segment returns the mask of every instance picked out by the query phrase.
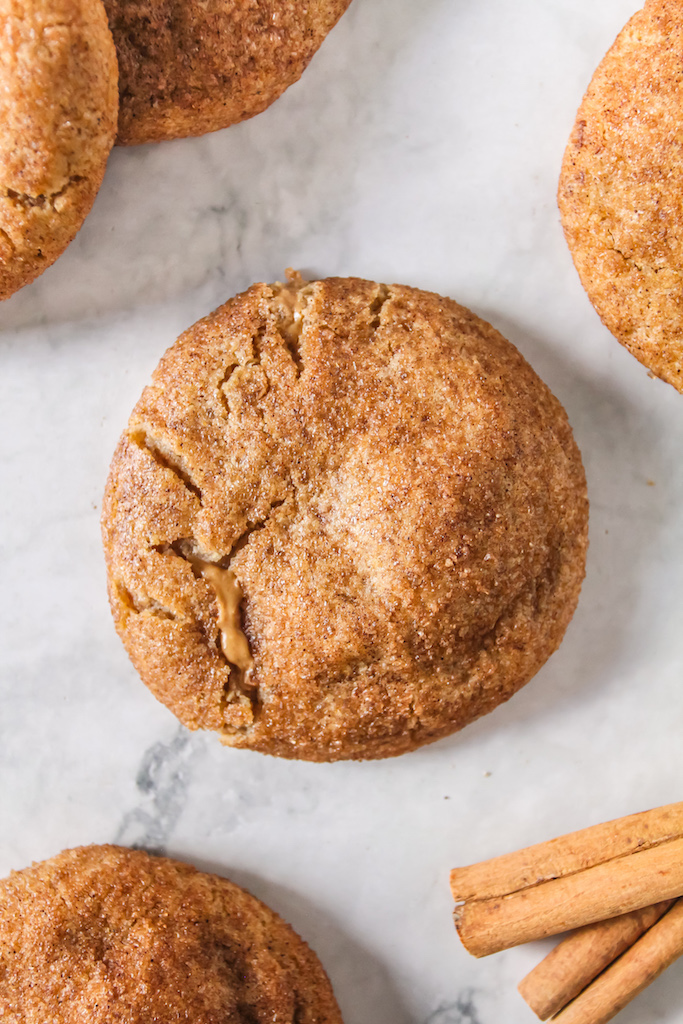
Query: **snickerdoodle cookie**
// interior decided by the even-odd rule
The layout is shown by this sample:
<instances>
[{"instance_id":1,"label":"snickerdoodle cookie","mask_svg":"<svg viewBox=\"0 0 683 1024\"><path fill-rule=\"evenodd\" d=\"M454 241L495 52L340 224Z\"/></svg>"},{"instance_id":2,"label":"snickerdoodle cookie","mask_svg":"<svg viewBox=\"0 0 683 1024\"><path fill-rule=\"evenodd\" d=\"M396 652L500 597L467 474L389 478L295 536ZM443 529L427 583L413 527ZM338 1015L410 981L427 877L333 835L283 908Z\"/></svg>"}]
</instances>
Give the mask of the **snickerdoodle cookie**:
<instances>
[{"instance_id":1,"label":"snickerdoodle cookie","mask_svg":"<svg viewBox=\"0 0 683 1024\"><path fill-rule=\"evenodd\" d=\"M285 922L261 902L223 878L198 872L187 864L114 846L89 846L68 851L0 881L0 1018L4 1024L71 1024L112 1024L115 1020L131 1024L178 1024L182 1021L203 1024L342 1024L329 982L316 956Z\"/></svg>"},{"instance_id":2,"label":"snickerdoodle cookie","mask_svg":"<svg viewBox=\"0 0 683 1024\"><path fill-rule=\"evenodd\" d=\"M350 0L220 0L105 0L118 54L120 73L120 109L118 143L133 144L197 135L223 128L262 112L299 78L326 36L349 5Z\"/></svg>"},{"instance_id":3,"label":"snickerdoodle cookie","mask_svg":"<svg viewBox=\"0 0 683 1024\"><path fill-rule=\"evenodd\" d=\"M116 53L101 0L0 0L0 238L0 299L4 299L42 273L60 255L78 231L97 194L116 132L118 103Z\"/></svg>"},{"instance_id":4,"label":"snickerdoodle cookie","mask_svg":"<svg viewBox=\"0 0 683 1024\"><path fill-rule=\"evenodd\" d=\"M577 601L586 555L587 503L583 468L564 410L512 345L455 301L404 286L387 287L359 279L328 279L307 284L294 276L288 286L256 284L187 331L165 355L135 409L113 459L102 513L111 604L117 629L144 682L189 727L217 730L226 743L288 757L325 760L393 756L453 732L505 700L528 681L559 644Z\"/></svg>"},{"instance_id":5,"label":"snickerdoodle cookie","mask_svg":"<svg viewBox=\"0 0 683 1024\"><path fill-rule=\"evenodd\" d=\"M649 0L624 28L598 68L582 102L564 159L559 189L559 201L565 234L583 285L606 327L651 371L683 392L683 94L681 90L681 63L683 59L683 0Z\"/></svg>"}]
</instances>

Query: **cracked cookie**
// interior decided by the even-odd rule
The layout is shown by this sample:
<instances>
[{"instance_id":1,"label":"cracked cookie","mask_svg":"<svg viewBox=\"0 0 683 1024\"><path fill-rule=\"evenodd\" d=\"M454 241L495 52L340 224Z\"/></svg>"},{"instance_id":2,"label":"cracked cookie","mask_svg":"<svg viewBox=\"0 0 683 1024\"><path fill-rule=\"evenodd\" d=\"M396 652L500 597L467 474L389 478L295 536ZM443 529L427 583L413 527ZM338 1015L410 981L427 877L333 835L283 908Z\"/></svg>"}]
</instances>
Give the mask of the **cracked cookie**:
<instances>
[{"instance_id":1,"label":"cracked cookie","mask_svg":"<svg viewBox=\"0 0 683 1024\"><path fill-rule=\"evenodd\" d=\"M580 107L563 162L558 198L566 238L585 290L605 325L626 348L655 374L683 392L683 157L683 104L680 67L683 50L683 2L679 0L650 0L626 25L596 71Z\"/></svg>"},{"instance_id":2,"label":"cracked cookie","mask_svg":"<svg viewBox=\"0 0 683 1024\"><path fill-rule=\"evenodd\" d=\"M583 467L564 410L514 347L491 327L451 300L415 289L354 279L330 279L306 283L293 274L288 285L256 284L186 331L165 355L136 407L113 457L102 520L110 599L117 630L144 682L189 728L216 729L225 743L288 757L322 761L397 755L453 732L507 699L530 679L559 644L578 598L586 554L587 504Z\"/></svg>"},{"instance_id":3,"label":"cracked cookie","mask_svg":"<svg viewBox=\"0 0 683 1024\"><path fill-rule=\"evenodd\" d=\"M240 1024L341 1024L341 1017L328 980L315 954L280 917L252 896L224 878L200 872L186 864L115 846L89 846L71 850L0 880L0 1017L5 1024L72 1024L77 1020L97 1024L108 1024L112 1021L209 1024L228 1021Z\"/></svg>"},{"instance_id":4,"label":"cracked cookie","mask_svg":"<svg viewBox=\"0 0 683 1024\"><path fill-rule=\"evenodd\" d=\"M115 136L118 110L116 53L101 0L0 0L3 30L0 69L0 299L7 298L19 288L33 280L57 259L78 232L97 194Z\"/></svg>"},{"instance_id":5,"label":"cracked cookie","mask_svg":"<svg viewBox=\"0 0 683 1024\"><path fill-rule=\"evenodd\" d=\"M232 125L263 111L300 77L320 45L349 5L349 0L261 0L139 0L105 0L119 59L120 87L119 144L136 144L199 135Z\"/></svg>"}]
</instances>

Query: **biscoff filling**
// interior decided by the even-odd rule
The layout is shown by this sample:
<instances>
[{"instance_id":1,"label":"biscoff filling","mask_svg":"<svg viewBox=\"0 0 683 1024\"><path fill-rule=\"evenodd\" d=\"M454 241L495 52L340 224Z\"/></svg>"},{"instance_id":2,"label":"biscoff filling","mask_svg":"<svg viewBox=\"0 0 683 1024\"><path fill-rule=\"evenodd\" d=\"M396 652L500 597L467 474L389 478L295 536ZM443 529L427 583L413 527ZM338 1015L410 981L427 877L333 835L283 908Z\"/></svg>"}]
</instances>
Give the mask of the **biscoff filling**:
<instances>
[{"instance_id":1,"label":"biscoff filling","mask_svg":"<svg viewBox=\"0 0 683 1024\"><path fill-rule=\"evenodd\" d=\"M248 683L252 673L254 664L247 638L241 627L240 616L240 607L243 596L241 585L232 571L197 558L196 564L202 575L215 591L219 610L218 624L221 635L221 646L226 659L242 672L244 681Z\"/></svg>"}]
</instances>

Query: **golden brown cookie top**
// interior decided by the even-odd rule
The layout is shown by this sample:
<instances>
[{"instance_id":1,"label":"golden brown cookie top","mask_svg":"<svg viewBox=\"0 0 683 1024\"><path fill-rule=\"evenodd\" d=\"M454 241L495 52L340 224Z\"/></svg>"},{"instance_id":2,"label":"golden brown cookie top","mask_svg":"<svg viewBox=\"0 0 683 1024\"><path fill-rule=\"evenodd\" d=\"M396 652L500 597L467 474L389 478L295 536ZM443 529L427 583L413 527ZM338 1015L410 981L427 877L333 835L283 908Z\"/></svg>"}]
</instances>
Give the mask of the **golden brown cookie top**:
<instances>
[{"instance_id":1,"label":"golden brown cookie top","mask_svg":"<svg viewBox=\"0 0 683 1024\"><path fill-rule=\"evenodd\" d=\"M326 36L349 5L349 0L226 0L104 0L118 52L120 71L120 113L118 143L131 144L198 135L232 125L264 110L289 86L297 81Z\"/></svg>"},{"instance_id":2,"label":"golden brown cookie top","mask_svg":"<svg viewBox=\"0 0 683 1024\"><path fill-rule=\"evenodd\" d=\"M258 900L223 878L202 873L185 864L114 846L91 846L70 850L0 881L0 1019L6 1024L69 1024L86 1020L90 1024L151 1024L175 1024L186 1020L196 1024L342 1024L328 980L317 958L285 922Z\"/></svg>"},{"instance_id":3,"label":"golden brown cookie top","mask_svg":"<svg viewBox=\"0 0 683 1024\"><path fill-rule=\"evenodd\" d=\"M578 599L586 552L587 501L580 457L561 406L510 343L459 304L434 294L350 278L278 286L255 285L186 332L164 356L133 414L113 459L102 513L111 603L118 631L146 685L188 726L216 729L227 743L290 757L323 760L393 756L454 731L506 699L526 682L558 645ZM247 643L239 647L235 624Z\"/></svg>"},{"instance_id":4,"label":"golden brown cookie top","mask_svg":"<svg viewBox=\"0 0 683 1024\"><path fill-rule=\"evenodd\" d=\"M559 188L559 202L565 234L584 287L605 325L635 356L661 378L683 391L683 163L683 101L680 84L680 64L683 51L683 0L652 0L628 22L596 71L579 110L564 159Z\"/></svg>"},{"instance_id":5,"label":"golden brown cookie top","mask_svg":"<svg viewBox=\"0 0 683 1024\"><path fill-rule=\"evenodd\" d=\"M0 19L3 29L0 44L0 298L5 298L35 278L59 256L78 231L96 196L115 135L118 109L116 53L101 0L0 0Z\"/></svg>"}]
</instances>

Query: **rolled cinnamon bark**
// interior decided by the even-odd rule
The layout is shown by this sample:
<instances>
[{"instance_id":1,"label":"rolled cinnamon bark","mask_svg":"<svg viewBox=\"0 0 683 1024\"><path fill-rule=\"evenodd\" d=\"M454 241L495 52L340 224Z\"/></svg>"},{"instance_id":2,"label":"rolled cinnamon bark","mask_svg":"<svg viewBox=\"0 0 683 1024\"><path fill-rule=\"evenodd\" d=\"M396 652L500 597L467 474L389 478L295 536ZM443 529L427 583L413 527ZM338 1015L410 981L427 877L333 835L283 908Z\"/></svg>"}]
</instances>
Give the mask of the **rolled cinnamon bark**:
<instances>
[{"instance_id":1,"label":"rolled cinnamon bark","mask_svg":"<svg viewBox=\"0 0 683 1024\"><path fill-rule=\"evenodd\" d=\"M683 953L683 900L678 900L670 910L563 1010L552 1020L554 1024L606 1024Z\"/></svg>"},{"instance_id":2,"label":"rolled cinnamon bark","mask_svg":"<svg viewBox=\"0 0 683 1024\"><path fill-rule=\"evenodd\" d=\"M666 901L615 918L586 926L573 933L555 947L518 985L518 990L535 1014L544 1021L556 1014L581 992L607 967L672 907L675 901Z\"/></svg>"},{"instance_id":3,"label":"rolled cinnamon bark","mask_svg":"<svg viewBox=\"0 0 683 1024\"><path fill-rule=\"evenodd\" d=\"M605 863L513 893L505 897L470 901L455 909L455 921L461 940L470 953L479 958L522 943L547 937L636 910L649 905L683 895L683 839L676 839Z\"/></svg>"},{"instance_id":4,"label":"rolled cinnamon bark","mask_svg":"<svg viewBox=\"0 0 683 1024\"><path fill-rule=\"evenodd\" d=\"M683 836L683 801L604 823L511 853L472 865L454 869L450 875L452 895L456 902L507 895L524 888L581 871L607 861Z\"/></svg>"}]
</instances>

